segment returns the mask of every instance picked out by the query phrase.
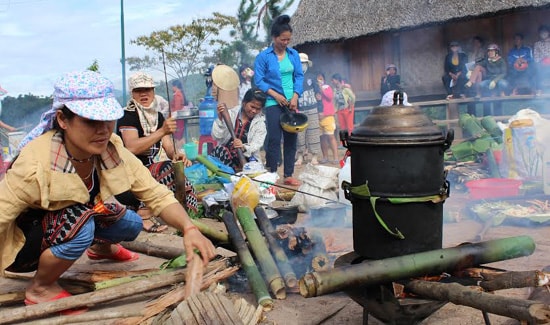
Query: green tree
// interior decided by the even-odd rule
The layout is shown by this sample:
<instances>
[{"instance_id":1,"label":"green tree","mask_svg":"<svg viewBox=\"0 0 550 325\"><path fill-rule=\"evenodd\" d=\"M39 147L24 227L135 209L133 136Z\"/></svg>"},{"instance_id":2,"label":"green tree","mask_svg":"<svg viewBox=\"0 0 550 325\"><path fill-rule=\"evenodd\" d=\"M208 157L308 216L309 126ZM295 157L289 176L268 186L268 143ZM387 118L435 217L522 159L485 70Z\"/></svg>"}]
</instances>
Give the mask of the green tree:
<instances>
[{"instance_id":1,"label":"green tree","mask_svg":"<svg viewBox=\"0 0 550 325\"><path fill-rule=\"evenodd\" d=\"M38 96L30 94L25 95L20 95L17 97L6 96L2 101L3 108L1 117L4 122L15 127L21 127L27 131L39 121L41 114L50 108L52 101L52 97Z\"/></svg>"},{"instance_id":2,"label":"green tree","mask_svg":"<svg viewBox=\"0 0 550 325\"><path fill-rule=\"evenodd\" d=\"M228 42L221 38L220 34L227 28L235 28L237 23L236 18L214 12L210 18L205 18L195 19L188 25L180 25L172 26L165 30L155 31L147 36L140 36L130 42L144 47L155 54L151 56L146 56L142 58L134 57L126 58L131 71L150 69L163 71L163 52L167 70L167 74L173 79L177 78L185 82L188 75L195 73L200 73L206 70L207 64L204 60L208 53L215 53L219 48L227 46ZM215 58L216 63L220 58Z\"/></svg>"},{"instance_id":3,"label":"green tree","mask_svg":"<svg viewBox=\"0 0 550 325\"><path fill-rule=\"evenodd\" d=\"M266 33L266 42L269 44L271 41L270 30L273 19L283 14L291 7L295 0L256 0L256 5L260 6L258 11L257 20L257 24L256 28L259 29L261 25Z\"/></svg>"},{"instance_id":4,"label":"green tree","mask_svg":"<svg viewBox=\"0 0 550 325\"><path fill-rule=\"evenodd\" d=\"M254 61L255 53L266 45L264 42L258 41L258 30L256 26L258 7L256 0L241 0L237 14L237 28L229 33L234 40L228 46L221 48L214 55L227 65L237 67L244 63L250 64Z\"/></svg>"}]
</instances>

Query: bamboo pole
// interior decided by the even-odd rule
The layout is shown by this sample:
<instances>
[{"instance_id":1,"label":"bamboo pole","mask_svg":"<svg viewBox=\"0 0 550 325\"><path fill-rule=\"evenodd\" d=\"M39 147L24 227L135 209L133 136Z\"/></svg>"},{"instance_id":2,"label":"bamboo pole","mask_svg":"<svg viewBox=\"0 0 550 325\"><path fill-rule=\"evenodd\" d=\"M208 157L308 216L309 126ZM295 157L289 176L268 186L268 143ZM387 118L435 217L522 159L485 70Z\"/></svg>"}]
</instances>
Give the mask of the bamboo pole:
<instances>
[{"instance_id":1,"label":"bamboo pole","mask_svg":"<svg viewBox=\"0 0 550 325\"><path fill-rule=\"evenodd\" d=\"M533 253L535 246L533 239L527 236L517 236L478 243L463 245L457 247L441 249L378 260L365 261L361 263L337 268L327 271L307 273L299 280L300 294L305 297L314 297L354 287L378 284L427 275L436 275L445 272L450 272L478 265L529 255Z\"/></svg>"},{"instance_id":2,"label":"bamboo pole","mask_svg":"<svg viewBox=\"0 0 550 325\"><path fill-rule=\"evenodd\" d=\"M269 251L265 239L261 234L253 218L253 213L249 207L238 207L236 213L248 241L253 252L268 283L271 290L277 299L286 299L286 292L283 279L272 256Z\"/></svg>"},{"instance_id":3,"label":"bamboo pole","mask_svg":"<svg viewBox=\"0 0 550 325\"><path fill-rule=\"evenodd\" d=\"M529 324L547 324L550 320L550 306L536 301L506 297L471 289L456 283L445 283L417 280L412 280L405 284L406 288L416 294L426 298L442 301L448 301L455 304L467 306L491 313L529 322Z\"/></svg>"},{"instance_id":4,"label":"bamboo pole","mask_svg":"<svg viewBox=\"0 0 550 325\"><path fill-rule=\"evenodd\" d=\"M254 211L260 226L269 244L269 247L284 278L286 285L290 288L294 288L297 284L297 280L296 275L290 264L290 263L286 254L275 237L275 230L271 222L267 216L264 209L261 207L256 207Z\"/></svg>"},{"instance_id":5,"label":"bamboo pole","mask_svg":"<svg viewBox=\"0 0 550 325\"><path fill-rule=\"evenodd\" d=\"M266 285L254 260L232 213L226 211L222 217L229 233L230 238L236 250L243 269L247 276L248 281L252 290L256 297L258 304L263 306L265 310L271 310L273 307L273 302L270 296Z\"/></svg>"},{"instance_id":6,"label":"bamboo pole","mask_svg":"<svg viewBox=\"0 0 550 325\"><path fill-rule=\"evenodd\" d=\"M10 323L24 320L26 321L60 311L70 309L75 309L110 301L142 293L181 282L185 277L187 270L183 269L149 278L140 280L101 290L78 295L75 300L75 296L60 299L53 301L2 311L0 311L0 324ZM225 260L220 260L209 263L209 268L217 268L225 265Z\"/></svg>"}]
</instances>

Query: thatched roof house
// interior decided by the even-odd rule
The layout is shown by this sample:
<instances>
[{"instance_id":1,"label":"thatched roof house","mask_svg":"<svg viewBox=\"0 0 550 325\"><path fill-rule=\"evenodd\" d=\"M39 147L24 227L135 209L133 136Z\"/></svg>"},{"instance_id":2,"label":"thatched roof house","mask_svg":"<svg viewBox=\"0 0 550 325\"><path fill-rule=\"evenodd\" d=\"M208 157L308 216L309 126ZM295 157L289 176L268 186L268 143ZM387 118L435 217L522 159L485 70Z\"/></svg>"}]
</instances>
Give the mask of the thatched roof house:
<instances>
[{"instance_id":1,"label":"thatched roof house","mask_svg":"<svg viewBox=\"0 0 550 325\"><path fill-rule=\"evenodd\" d=\"M538 37L536 31L540 24L547 23L550 16L550 0L464 0L460 1L442 0L390 0L386 1L346 0L339 1L301 0L291 22L294 30L292 43L297 49L308 53L314 62L315 68L321 69L327 74L339 72L347 76L358 91L368 98L376 96L384 64L394 62L400 67L402 78L409 89L422 92L441 93L443 89L441 82L443 60L449 40L460 40L467 51L467 42L475 35L480 35L489 42L500 43L504 53L511 47L513 36L517 31L526 34L526 44L531 45Z\"/></svg>"}]
</instances>

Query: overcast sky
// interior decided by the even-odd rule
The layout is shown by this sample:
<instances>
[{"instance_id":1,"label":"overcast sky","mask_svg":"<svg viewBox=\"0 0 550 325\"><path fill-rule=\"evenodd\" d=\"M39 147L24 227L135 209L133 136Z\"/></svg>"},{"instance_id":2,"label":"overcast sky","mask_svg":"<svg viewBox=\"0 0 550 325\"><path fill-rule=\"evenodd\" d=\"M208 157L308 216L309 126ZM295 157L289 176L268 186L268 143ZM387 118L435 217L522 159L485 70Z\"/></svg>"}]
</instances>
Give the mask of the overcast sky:
<instances>
[{"instance_id":1,"label":"overcast sky","mask_svg":"<svg viewBox=\"0 0 550 325\"><path fill-rule=\"evenodd\" d=\"M50 95L53 90L53 82L64 72L86 69L94 60L98 60L101 72L115 83L116 88L122 89L121 81L122 68L120 63L121 53L121 21L120 1L114 0L0 0L0 85L9 92L8 96L17 96L21 94ZM187 24L196 18L207 18L215 11L230 15L236 15L240 0L125 0L124 7L126 57L145 55L144 49L128 43L140 35L148 35L155 30L161 30L176 24ZM132 73L126 68L127 76Z\"/></svg>"}]
</instances>

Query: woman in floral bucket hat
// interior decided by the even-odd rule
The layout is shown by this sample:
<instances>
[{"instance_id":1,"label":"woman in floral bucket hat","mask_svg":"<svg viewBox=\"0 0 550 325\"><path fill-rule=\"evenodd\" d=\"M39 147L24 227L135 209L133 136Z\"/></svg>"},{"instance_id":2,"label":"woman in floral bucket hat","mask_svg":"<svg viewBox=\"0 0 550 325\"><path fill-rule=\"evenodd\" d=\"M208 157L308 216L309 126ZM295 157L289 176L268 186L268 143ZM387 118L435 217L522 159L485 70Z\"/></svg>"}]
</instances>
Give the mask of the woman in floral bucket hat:
<instances>
[{"instance_id":1,"label":"woman in floral bucket hat","mask_svg":"<svg viewBox=\"0 0 550 325\"><path fill-rule=\"evenodd\" d=\"M70 296L56 281L84 253L92 260L132 261L138 258L137 254L124 249L118 242L135 240L142 227L141 217L116 201L115 195L129 191L152 208L154 212L168 223L184 233L184 244L187 256L192 257L194 249L198 249L205 263L214 256L214 247L191 222L185 211L168 189L154 180L147 168L131 153L123 147L121 139L113 133L115 123L123 114L123 110L114 97L112 83L98 73L87 71L64 74L55 84L52 108L44 114L40 123L24 140L19 156L15 158L0 186L0 271L22 272L37 271L25 292L25 304L29 305L59 299ZM86 309L64 310L62 314L82 313Z\"/></svg>"}]
</instances>

